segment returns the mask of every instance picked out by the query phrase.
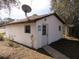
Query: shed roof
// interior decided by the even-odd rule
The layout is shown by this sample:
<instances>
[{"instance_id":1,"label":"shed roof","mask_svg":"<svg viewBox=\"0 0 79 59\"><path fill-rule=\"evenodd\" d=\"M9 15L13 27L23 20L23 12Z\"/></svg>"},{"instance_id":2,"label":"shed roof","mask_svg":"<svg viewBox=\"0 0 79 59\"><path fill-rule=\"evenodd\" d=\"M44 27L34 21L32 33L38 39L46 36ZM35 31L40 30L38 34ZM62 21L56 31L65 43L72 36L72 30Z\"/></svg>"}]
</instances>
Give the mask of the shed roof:
<instances>
[{"instance_id":1,"label":"shed roof","mask_svg":"<svg viewBox=\"0 0 79 59\"><path fill-rule=\"evenodd\" d=\"M57 17L59 21L61 21L64 25L65 23L56 13L52 13L50 14L43 15L37 16L39 15L34 15L24 19L18 21L14 21L7 24L6 25L18 24L23 23L30 23L35 22L42 19L53 15Z\"/></svg>"}]
</instances>

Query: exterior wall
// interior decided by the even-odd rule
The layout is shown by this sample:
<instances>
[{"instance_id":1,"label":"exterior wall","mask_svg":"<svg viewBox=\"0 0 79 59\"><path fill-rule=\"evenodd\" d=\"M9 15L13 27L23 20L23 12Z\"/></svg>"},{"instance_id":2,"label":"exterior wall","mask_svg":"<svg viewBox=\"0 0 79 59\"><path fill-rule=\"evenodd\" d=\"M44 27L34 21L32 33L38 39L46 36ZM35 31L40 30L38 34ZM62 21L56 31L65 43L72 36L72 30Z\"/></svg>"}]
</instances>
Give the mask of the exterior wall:
<instances>
[{"instance_id":1,"label":"exterior wall","mask_svg":"<svg viewBox=\"0 0 79 59\"><path fill-rule=\"evenodd\" d=\"M20 24L8 25L6 27L6 35L15 41L16 41L23 44L28 46L31 47L36 48L36 49L41 47L45 45L44 44L43 41L44 43L47 39L47 44L49 44L58 40L63 37L63 25L55 16L48 16L50 17L46 17L46 19L39 20L35 23L26 23L28 24L24 23ZM47 38L44 39L43 35L42 34L42 26L43 24L47 24L48 25L47 28L47 34L48 32ZM31 25L31 33L30 34L26 33L25 33L24 29L25 31L25 26L27 25ZM38 27L40 24L41 28L39 32L38 30ZM59 31L59 26L61 26L62 27L61 31Z\"/></svg>"},{"instance_id":2,"label":"exterior wall","mask_svg":"<svg viewBox=\"0 0 79 59\"><path fill-rule=\"evenodd\" d=\"M43 19L38 21L36 23L37 32L38 36L37 35L38 39L38 43L39 41L38 46L38 47L42 47L44 43L43 42L43 41L47 41L43 38L42 31L43 30L39 31L38 30L38 25L40 25L42 30L42 26L43 24L47 24L49 26L47 27L48 29L47 28L48 36L47 35L48 44L49 44L58 40L61 38L63 38L63 27L64 25L54 16L50 16L45 19L47 20ZM61 26L61 31L59 31L59 26Z\"/></svg>"},{"instance_id":3,"label":"exterior wall","mask_svg":"<svg viewBox=\"0 0 79 59\"><path fill-rule=\"evenodd\" d=\"M61 38L63 38L63 33L64 27L63 29L64 25L54 16L49 16L51 17L47 19L50 19L48 20L47 21L49 25L48 36L49 34L48 39L49 37L48 44L50 44L52 42L59 40ZM61 26L61 31L59 31L59 26ZM50 21L49 22L49 20L50 20Z\"/></svg>"},{"instance_id":4,"label":"exterior wall","mask_svg":"<svg viewBox=\"0 0 79 59\"><path fill-rule=\"evenodd\" d=\"M36 37L36 33L35 29L36 31L35 27L35 23L29 23L31 24L27 23L29 24L18 24L10 25L6 26L6 34L7 36L15 41L23 44L31 47L38 48L36 47L37 43L36 40L37 42ZM30 33L25 33L25 27L26 25L30 25L31 27L31 33L29 34Z\"/></svg>"}]
</instances>

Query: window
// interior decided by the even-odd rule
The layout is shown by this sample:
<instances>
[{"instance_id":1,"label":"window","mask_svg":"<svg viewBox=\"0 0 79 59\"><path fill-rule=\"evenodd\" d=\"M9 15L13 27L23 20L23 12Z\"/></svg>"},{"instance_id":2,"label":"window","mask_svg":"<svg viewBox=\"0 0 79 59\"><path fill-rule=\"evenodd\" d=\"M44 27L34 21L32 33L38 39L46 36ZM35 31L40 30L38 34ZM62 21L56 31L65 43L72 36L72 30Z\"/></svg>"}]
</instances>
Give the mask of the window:
<instances>
[{"instance_id":1,"label":"window","mask_svg":"<svg viewBox=\"0 0 79 59\"><path fill-rule=\"evenodd\" d=\"M61 26L59 24L59 31L61 31Z\"/></svg>"},{"instance_id":2,"label":"window","mask_svg":"<svg viewBox=\"0 0 79 59\"><path fill-rule=\"evenodd\" d=\"M46 35L46 25L43 25L42 28L42 35Z\"/></svg>"},{"instance_id":3,"label":"window","mask_svg":"<svg viewBox=\"0 0 79 59\"><path fill-rule=\"evenodd\" d=\"M31 33L31 30L30 25L26 25L25 28L25 33Z\"/></svg>"},{"instance_id":4,"label":"window","mask_svg":"<svg viewBox=\"0 0 79 59\"><path fill-rule=\"evenodd\" d=\"M45 17L44 21L48 20L46 19Z\"/></svg>"},{"instance_id":5,"label":"window","mask_svg":"<svg viewBox=\"0 0 79 59\"><path fill-rule=\"evenodd\" d=\"M38 25L38 31L41 31L41 25Z\"/></svg>"}]
</instances>

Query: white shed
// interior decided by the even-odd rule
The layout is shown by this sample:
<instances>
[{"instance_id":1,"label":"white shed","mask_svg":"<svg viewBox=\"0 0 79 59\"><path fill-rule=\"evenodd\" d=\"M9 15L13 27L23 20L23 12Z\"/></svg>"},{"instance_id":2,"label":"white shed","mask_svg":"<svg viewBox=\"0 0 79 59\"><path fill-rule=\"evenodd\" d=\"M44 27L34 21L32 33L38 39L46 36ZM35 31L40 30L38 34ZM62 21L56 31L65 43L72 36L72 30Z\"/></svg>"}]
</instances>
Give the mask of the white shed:
<instances>
[{"instance_id":1,"label":"white shed","mask_svg":"<svg viewBox=\"0 0 79 59\"><path fill-rule=\"evenodd\" d=\"M54 13L52 14L45 15L39 16L32 16L28 18L30 19L26 19L19 21L15 21L10 23L6 25L5 26L5 31L7 36L11 38L15 41L22 44L26 45L33 48L37 49L49 44L58 40L61 38L63 38L63 32L64 28L63 30L64 22L57 16L58 15Z\"/></svg>"}]
</instances>

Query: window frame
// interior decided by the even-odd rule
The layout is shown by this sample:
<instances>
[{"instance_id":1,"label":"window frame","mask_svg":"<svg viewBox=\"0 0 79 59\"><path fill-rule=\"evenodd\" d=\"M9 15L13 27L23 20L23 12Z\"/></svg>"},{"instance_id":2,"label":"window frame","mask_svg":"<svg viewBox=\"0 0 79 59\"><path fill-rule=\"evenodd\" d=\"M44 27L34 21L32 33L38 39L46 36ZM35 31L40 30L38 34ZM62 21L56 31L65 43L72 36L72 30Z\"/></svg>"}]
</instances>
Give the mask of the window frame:
<instances>
[{"instance_id":1,"label":"window frame","mask_svg":"<svg viewBox=\"0 0 79 59\"><path fill-rule=\"evenodd\" d=\"M63 30L62 29L61 25L59 25L59 31Z\"/></svg>"},{"instance_id":2,"label":"window frame","mask_svg":"<svg viewBox=\"0 0 79 59\"><path fill-rule=\"evenodd\" d=\"M25 28L25 33L31 33L31 26L30 25L26 25Z\"/></svg>"},{"instance_id":3,"label":"window frame","mask_svg":"<svg viewBox=\"0 0 79 59\"><path fill-rule=\"evenodd\" d=\"M47 35L46 25L43 25L42 26L42 35ZM43 27L45 26L45 28Z\"/></svg>"}]
</instances>

